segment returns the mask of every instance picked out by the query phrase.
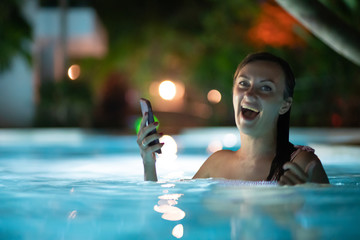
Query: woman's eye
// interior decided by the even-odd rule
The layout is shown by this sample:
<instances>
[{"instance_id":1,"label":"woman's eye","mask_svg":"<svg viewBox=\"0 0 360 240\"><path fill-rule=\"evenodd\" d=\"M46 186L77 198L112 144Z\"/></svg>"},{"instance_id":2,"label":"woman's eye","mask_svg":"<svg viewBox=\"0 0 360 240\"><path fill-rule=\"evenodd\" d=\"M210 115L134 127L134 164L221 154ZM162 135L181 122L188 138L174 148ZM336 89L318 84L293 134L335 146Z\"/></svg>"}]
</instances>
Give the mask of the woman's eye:
<instances>
[{"instance_id":1,"label":"woman's eye","mask_svg":"<svg viewBox=\"0 0 360 240\"><path fill-rule=\"evenodd\" d=\"M249 85L249 83L245 81L240 81L239 84L241 87L248 87Z\"/></svg>"},{"instance_id":2,"label":"woman's eye","mask_svg":"<svg viewBox=\"0 0 360 240\"><path fill-rule=\"evenodd\" d=\"M263 91L269 92L273 90L272 89L270 86L264 85L266 86L262 86L261 89Z\"/></svg>"}]
</instances>

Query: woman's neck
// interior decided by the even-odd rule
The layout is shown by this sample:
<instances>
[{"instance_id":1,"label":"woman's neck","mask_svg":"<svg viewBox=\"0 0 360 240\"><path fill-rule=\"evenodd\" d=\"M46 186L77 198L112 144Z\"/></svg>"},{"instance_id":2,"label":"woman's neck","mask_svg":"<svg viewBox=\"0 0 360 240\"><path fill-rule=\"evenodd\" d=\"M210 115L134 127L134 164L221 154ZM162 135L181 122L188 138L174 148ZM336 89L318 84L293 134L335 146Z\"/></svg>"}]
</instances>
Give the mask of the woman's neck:
<instances>
[{"instance_id":1,"label":"woman's neck","mask_svg":"<svg viewBox=\"0 0 360 240\"><path fill-rule=\"evenodd\" d=\"M241 158L245 158L249 161L272 161L276 154L276 134L272 132L259 137L255 137L253 136L240 133L241 141L241 147L238 151L239 154Z\"/></svg>"}]
</instances>

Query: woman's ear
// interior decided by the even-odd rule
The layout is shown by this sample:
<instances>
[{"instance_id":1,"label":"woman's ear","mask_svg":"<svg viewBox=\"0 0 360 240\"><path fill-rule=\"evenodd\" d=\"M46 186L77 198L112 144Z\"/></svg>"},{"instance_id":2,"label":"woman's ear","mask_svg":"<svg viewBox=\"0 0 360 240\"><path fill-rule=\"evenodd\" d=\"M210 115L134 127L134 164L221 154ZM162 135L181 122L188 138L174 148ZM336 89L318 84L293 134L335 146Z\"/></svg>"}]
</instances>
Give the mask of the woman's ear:
<instances>
[{"instance_id":1,"label":"woman's ear","mask_svg":"<svg viewBox=\"0 0 360 240\"><path fill-rule=\"evenodd\" d=\"M283 101L283 104L280 109L279 112L280 115L284 114L288 111L289 111L290 108L292 104L293 99L291 98L293 97L289 97Z\"/></svg>"}]
</instances>

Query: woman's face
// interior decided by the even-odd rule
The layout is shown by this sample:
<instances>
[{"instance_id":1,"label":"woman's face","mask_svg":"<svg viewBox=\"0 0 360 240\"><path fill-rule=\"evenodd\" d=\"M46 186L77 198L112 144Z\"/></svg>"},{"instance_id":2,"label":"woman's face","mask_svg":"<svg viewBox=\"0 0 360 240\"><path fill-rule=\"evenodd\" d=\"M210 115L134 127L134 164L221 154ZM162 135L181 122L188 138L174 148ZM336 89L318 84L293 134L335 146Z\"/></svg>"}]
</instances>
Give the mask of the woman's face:
<instances>
[{"instance_id":1,"label":"woman's face","mask_svg":"<svg viewBox=\"0 0 360 240\"><path fill-rule=\"evenodd\" d=\"M247 63L240 71L234 83L233 92L233 102L236 124L239 130L246 134L254 136L260 136L270 131L276 132L276 125L279 115L287 112L291 106L292 98L284 99L285 81L285 76L281 67L276 63L268 61L259 61L261 60Z\"/></svg>"}]
</instances>

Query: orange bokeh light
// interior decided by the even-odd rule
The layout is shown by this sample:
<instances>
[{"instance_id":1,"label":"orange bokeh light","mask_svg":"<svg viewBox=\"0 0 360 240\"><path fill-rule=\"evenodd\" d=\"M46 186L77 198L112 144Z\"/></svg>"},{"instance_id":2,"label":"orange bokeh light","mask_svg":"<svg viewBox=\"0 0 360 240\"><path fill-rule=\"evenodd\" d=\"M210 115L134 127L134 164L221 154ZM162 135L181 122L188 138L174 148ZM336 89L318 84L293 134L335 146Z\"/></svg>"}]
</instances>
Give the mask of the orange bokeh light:
<instances>
[{"instance_id":1,"label":"orange bokeh light","mask_svg":"<svg viewBox=\"0 0 360 240\"><path fill-rule=\"evenodd\" d=\"M212 90L210 90L207 95L207 98L209 102L216 104L220 102L222 97L220 92L218 90L214 89Z\"/></svg>"},{"instance_id":2,"label":"orange bokeh light","mask_svg":"<svg viewBox=\"0 0 360 240\"><path fill-rule=\"evenodd\" d=\"M75 80L79 77L81 72L80 67L79 65L75 64L73 65L71 65L68 70L68 75L71 80Z\"/></svg>"},{"instance_id":3,"label":"orange bokeh light","mask_svg":"<svg viewBox=\"0 0 360 240\"><path fill-rule=\"evenodd\" d=\"M294 32L295 26L300 28L300 24L291 16L280 7L276 5L268 3L264 3L261 8L261 12L259 17L255 25L248 31L248 36L252 43L262 46L263 45L268 45L276 47L286 46L290 47L294 47L303 46L305 42Z\"/></svg>"}]
</instances>

